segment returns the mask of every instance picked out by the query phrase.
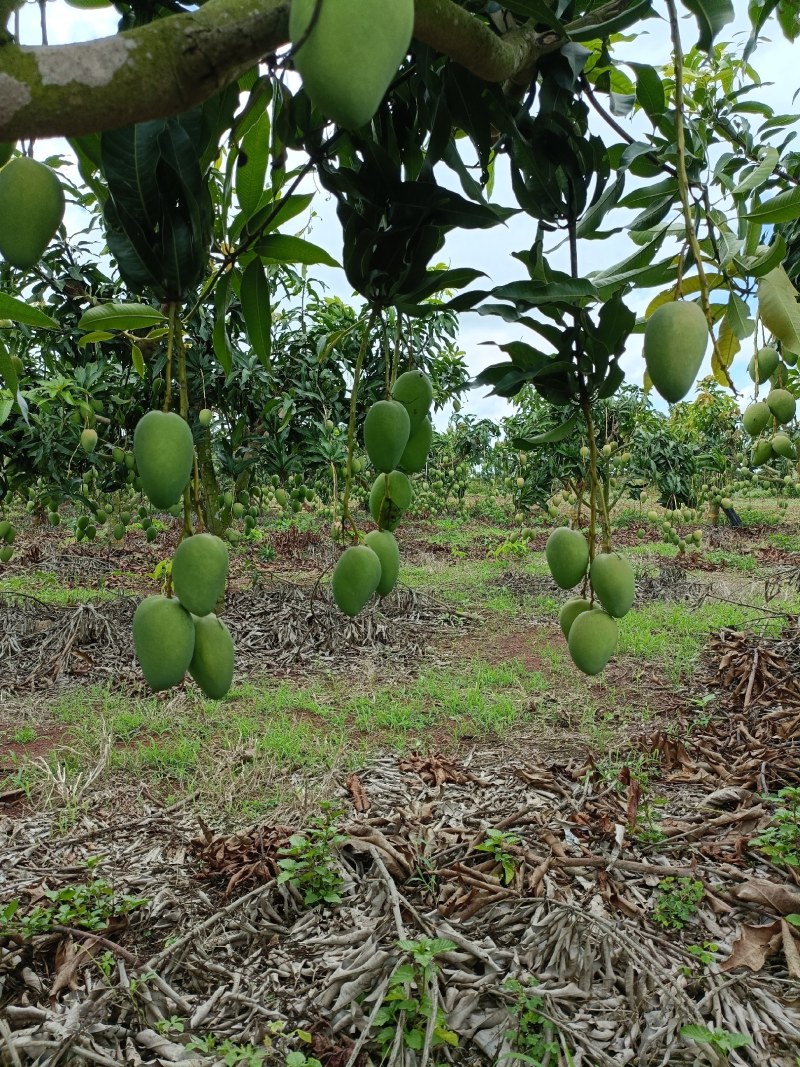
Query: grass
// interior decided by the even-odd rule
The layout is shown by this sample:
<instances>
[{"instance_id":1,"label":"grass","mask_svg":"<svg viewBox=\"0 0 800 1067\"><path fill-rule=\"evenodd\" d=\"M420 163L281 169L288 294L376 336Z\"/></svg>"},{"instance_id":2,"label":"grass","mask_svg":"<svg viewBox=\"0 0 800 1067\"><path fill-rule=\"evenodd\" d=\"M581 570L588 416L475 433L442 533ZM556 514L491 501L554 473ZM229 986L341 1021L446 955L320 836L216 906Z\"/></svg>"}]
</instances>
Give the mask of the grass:
<instances>
[{"instance_id":1,"label":"grass","mask_svg":"<svg viewBox=\"0 0 800 1067\"><path fill-rule=\"evenodd\" d=\"M120 594L120 590L114 590L80 587L67 588L55 573L44 571L35 571L23 575L13 574L0 576L0 594L22 593L35 597L43 602L66 606L82 604L94 601L116 599Z\"/></svg>"},{"instance_id":2,"label":"grass","mask_svg":"<svg viewBox=\"0 0 800 1067\"><path fill-rule=\"evenodd\" d=\"M783 549L790 552L800 552L800 534L777 533L768 535L769 544L777 548Z\"/></svg>"}]
</instances>

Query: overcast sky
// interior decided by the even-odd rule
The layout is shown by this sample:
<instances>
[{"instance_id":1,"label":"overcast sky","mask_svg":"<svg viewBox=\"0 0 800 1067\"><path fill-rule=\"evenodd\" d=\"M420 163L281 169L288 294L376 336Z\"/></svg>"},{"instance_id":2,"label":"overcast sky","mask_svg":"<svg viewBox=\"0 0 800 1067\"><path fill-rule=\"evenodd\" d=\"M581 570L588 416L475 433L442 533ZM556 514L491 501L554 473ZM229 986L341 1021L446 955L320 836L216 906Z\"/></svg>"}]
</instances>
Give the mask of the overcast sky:
<instances>
[{"instance_id":1,"label":"overcast sky","mask_svg":"<svg viewBox=\"0 0 800 1067\"><path fill-rule=\"evenodd\" d=\"M483 289L524 277L524 269L510 253L531 247L536 222L520 215L488 231L464 231L451 233L438 259L452 266L477 266L490 276L478 283ZM800 87L798 47L784 40L774 20L767 27L767 38L752 58L753 64L764 81L756 97L772 106L776 113L789 113L797 109L793 97ZM496 344L526 338L527 331L495 319L467 313L461 318L460 341L472 373L505 357ZM58 0L48 5L47 20L50 45L99 37L116 32L118 14L113 8L79 11ZM646 21L634 44L615 49L615 56L659 67L669 60L669 30L665 18ZM580 270L585 274L626 258L633 247L624 232L599 242L582 242ZM340 259L342 241L333 201L322 193L313 203L317 216L307 236ZM462 410L498 420L512 409L504 400L485 396L483 390L472 390ZM718 38L741 48L749 33L745 0L734 0L737 17ZM641 355L641 335L633 336L622 361L627 381L641 385L644 365ZM312 272L327 285L330 293L357 303L342 271L315 267ZM24 44L41 43L38 5L29 1L23 10L20 37ZM511 207L514 203L506 168L501 165L496 178L494 201ZM650 127L644 116L618 119L635 137L645 135ZM684 50L696 41L696 24L691 15L681 21ZM629 294L627 302L640 315L656 291ZM618 141L618 136L593 115L593 128L608 144ZM740 354L733 377L740 389L750 385L745 373L746 361ZM558 269L569 269L561 251L551 260ZM449 171L443 170L438 178L458 189ZM435 418L438 425L446 424L449 408ZM43 143L41 155L62 147ZM612 223L619 226L624 214L617 211ZM701 374L708 372L708 355ZM655 3L656 11L663 11L663 4Z\"/></svg>"}]
</instances>

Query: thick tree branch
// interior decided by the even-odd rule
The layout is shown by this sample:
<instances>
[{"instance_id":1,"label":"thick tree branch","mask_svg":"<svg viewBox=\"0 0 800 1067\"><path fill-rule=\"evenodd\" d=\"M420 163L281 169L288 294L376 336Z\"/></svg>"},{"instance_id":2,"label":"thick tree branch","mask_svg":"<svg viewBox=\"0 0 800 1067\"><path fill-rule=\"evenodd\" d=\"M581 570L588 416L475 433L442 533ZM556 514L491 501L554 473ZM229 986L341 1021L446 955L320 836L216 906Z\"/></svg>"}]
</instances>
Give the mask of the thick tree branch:
<instances>
[{"instance_id":1,"label":"thick tree branch","mask_svg":"<svg viewBox=\"0 0 800 1067\"><path fill-rule=\"evenodd\" d=\"M86 43L51 47L29 47L0 43L0 142L24 137L75 136L180 113L200 103L288 42L289 0L210 0L194 12L176 15L118 35ZM558 49L565 39L552 31L542 34L525 24L502 37L451 0L416 0L415 37L490 82L521 82L533 76L539 58ZM592 13L598 25L626 0L612 0Z\"/></svg>"}]
</instances>

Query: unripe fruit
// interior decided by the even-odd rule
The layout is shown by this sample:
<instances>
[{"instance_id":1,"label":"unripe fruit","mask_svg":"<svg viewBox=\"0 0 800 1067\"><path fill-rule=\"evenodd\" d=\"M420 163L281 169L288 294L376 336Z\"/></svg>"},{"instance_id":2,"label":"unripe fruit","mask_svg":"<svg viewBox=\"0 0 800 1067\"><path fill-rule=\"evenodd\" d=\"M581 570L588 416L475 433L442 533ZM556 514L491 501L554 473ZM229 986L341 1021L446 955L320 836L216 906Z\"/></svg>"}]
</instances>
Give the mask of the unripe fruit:
<instances>
[{"instance_id":1,"label":"unripe fruit","mask_svg":"<svg viewBox=\"0 0 800 1067\"><path fill-rule=\"evenodd\" d=\"M395 400L375 402L369 409L364 422L363 433L364 445L371 462L377 471L387 473L397 467L409 440L410 432L410 419L404 406Z\"/></svg>"},{"instance_id":2,"label":"unripe fruit","mask_svg":"<svg viewBox=\"0 0 800 1067\"><path fill-rule=\"evenodd\" d=\"M768 461L772 455L772 449L769 441L760 440L755 443L751 456L751 462L753 467L759 467Z\"/></svg>"},{"instance_id":3,"label":"unripe fruit","mask_svg":"<svg viewBox=\"0 0 800 1067\"><path fill-rule=\"evenodd\" d=\"M201 427L206 428L212 424L213 414L212 409L204 408L200 410L198 417L198 422Z\"/></svg>"},{"instance_id":4,"label":"unripe fruit","mask_svg":"<svg viewBox=\"0 0 800 1067\"><path fill-rule=\"evenodd\" d=\"M568 639L570 630L573 623L579 614L592 609L592 605L589 600L582 598L573 598L565 601L559 612L559 622L565 639Z\"/></svg>"},{"instance_id":5,"label":"unripe fruit","mask_svg":"<svg viewBox=\"0 0 800 1067\"><path fill-rule=\"evenodd\" d=\"M592 676L601 672L613 655L618 641L618 629L616 621L604 611L593 610L579 613L570 627L568 642L570 653L574 663L583 673Z\"/></svg>"},{"instance_id":6,"label":"unripe fruit","mask_svg":"<svg viewBox=\"0 0 800 1067\"><path fill-rule=\"evenodd\" d=\"M752 380L760 384L766 382L776 371L780 362L780 357L776 349L769 347L763 347L753 356L748 366L748 372Z\"/></svg>"},{"instance_id":7,"label":"unripe fruit","mask_svg":"<svg viewBox=\"0 0 800 1067\"><path fill-rule=\"evenodd\" d=\"M604 553L595 557L590 568L590 577L595 594L608 613L616 618L621 618L631 609L635 595L635 584L633 568L626 558L617 553Z\"/></svg>"},{"instance_id":8,"label":"unripe fruit","mask_svg":"<svg viewBox=\"0 0 800 1067\"><path fill-rule=\"evenodd\" d=\"M88 454L93 452L97 444L98 436L95 430L87 428L82 431L80 439L80 444L83 450Z\"/></svg>"},{"instance_id":9,"label":"unripe fruit","mask_svg":"<svg viewBox=\"0 0 800 1067\"><path fill-rule=\"evenodd\" d=\"M177 548L172 562L172 579L174 592L181 602L193 615L201 617L211 613L224 592L229 568L229 555L227 547L220 538L203 532L184 539Z\"/></svg>"},{"instance_id":10,"label":"unripe fruit","mask_svg":"<svg viewBox=\"0 0 800 1067\"><path fill-rule=\"evenodd\" d=\"M795 398L791 393L784 389L772 389L766 399L766 403L770 411L775 417L779 424L784 425L788 423L794 418L796 409L796 402Z\"/></svg>"},{"instance_id":11,"label":"unripe fruit","mask_svg":"<svg viewBox=\"0 0 800 1067\"><path fill-rule=\"evenodd\" d=\"M119 465L123 465L125 461L125 454L123 450L117 446L112 447L112 459L115 463Z\"/></svg>"},{"instance_id":12,"label":"unripe fruit","mask_svg":"<svg viewBox=\"0 0 800 1067\"><path fill-rule=\"evenodd\" d=\"M195 642L195 627L191 616L176 599L162 596L151 596L142 601L135 612L133 623L133 636L136 655L148 684L155 692L169 688L181 682L191 661Z\"/></svg>"},{"instance_id":13,"label":"unripe fruit","mask_svg":"<svg viewBox=\"0 0 800 1067\"><path fill-rule=\"evenodd\" d=\"M552 531L546 544L545 551L547 563L554 581L563 589L570 589L577 585L585 575L589 562L589 547L585 537L578 531L563 527Z\"/></svg>"},{"instance_id":14,"label":"unripe fruit","mask_svg":"<svg viewBox=\"0 0 800 1067\"><path fill-rule=\"evenodd\" d=\"M749 435L756 438L766 427L772 417L771 411L765 402L760 401L750 404L745 410L742 417L742 421L744 428Z\"/></svg>"},{"instance_id":15,"label":"unripe fruit","mask_svg":"<svg viewBox=\"0 0 800 1067\"><path fill-rule=\"evenodd\" d=\"M218 700L225 696L232 684L235 655L234 644L229 630L214 613L199 617L193 617L195 636L194 650L188 669L190 674L207 697Z\"/></svg>"},{"instance_id":16,"label":"unripe fruit","mask_svg":"<svg viewBox=\"0 0 800 1067\"><path fill-rule=\"evenodd\" d=\"M675 403L687 395L698 374L708 342L708 327L704 313L698 304L685 301L674 301L657 308L646 323L644 338L644 354L648 372L654 387L661 396L670 403Z\"/></svg>"},{"instance_id":17,"label":"unripe fruit","mask_svg":"<svg viewBox=\"0 0 800 1067\"><path fill-rule=\"evenodd\" d=\"M347 548L337 563L332 578L332 593L339 610L352 619L358 614L376 591L381 580L382 570L380 559L374 551L365 545L358 545Z\"/></svg>"},{"instance_id":18,"label":"unripe fruit","mask_svg":"<svg viewBox=\"0 0 800 1067\"><path fill-rule=\"evenodd\" d=\"M64 194L57 176L49 167L25 156L12 158L0 171L0 251L7 262L21 269L30 268L40 260L63 218L65 206Z\"/></svg>"},{"instance_id":19,"label":"unripe fruit","mask_svg":"<svg viewBox=\"0 0 800 1067\"><path fill-rule=\"evenodd\" d=\"M155 508L165 510L178 502L189 480L193 464L194 452L192 433L187 423L178 414L158 411L150 411L138 421L134 435L134 450L137 468L144 492Z\"/></svg>"},{"instance_id":20,"label":"unripe fruit","mask_svg":"<svg viewBox=\"0 0 800 1067\"><path fill-rule=\"evenodd\" d=\"M517 477L516 482L517 489L518 488L524 488L525 484L525 479L522 477Z\"/></svg>"},{"instance_id":21,"label":"unripe fruit","mask_svg":"<svg viewBox=\"0 0 800 1067\"><path fill-rule=\"evenodd\" d=\"M415 431L411 434L398 464L401 469L409 473L417 473L422 471L425 467L432 442L433 434L433 428L430 419L425 417Z\"/></svg>"},{"instance_id":22,"label":"unripe fruit","mask_svg":"<svg viewBox=\"0 0 800 1067\"><path fill-rule=\"evenodd\" d=\"M613 449L611 443L607 443L602 447L602 452L603 456L607 458L611 456Z\"/></svg>"},{"instance_id":23,"label":"unripe fruit","mask_svg":"<svg viewBox=\"0 0 800 1067\"><path fill-rule=\"evenodd\" d=\"M406 475L396 470L391 472L379 474L374 483L369 498L370 513L373 519L381 530L394 531L403 515L410 505L412 497L412 486Z\"/></svg>"},{"instance_id":24,"label":"unripe fruit","mask_svg":"<svg viewBox=\"0 0 800 1067\"><path fill-rule=\"evenodd\" d=\"M295 67L302 76L304 87L310 98L329 119L348 129L357 129L370 121L377 110L409 47L414 23L414 0L393 0L389 5L383 0L338 0L322 3L316 23L306 35L317 6L317 0L292 0L289 18L289 32L292 43L297 50L294 54Z\"/></svg>"},{"instance_id":25,"label":"unripe fruit","mask_svg":"<svg viewBox=\"0 0 800 1067\"><path fill-rule=\"evenodd\" d=\"M787 435L779 433L773 436L771 440L771 448L776 455L793 460L797 458L796 450L794 445Z\"/></svg>"},{"instance_id":26,"label":"unripe fruit","mask_svg":"<svg viewBox=\"0 0 800 1067\"><path fill-rule=\"evenodd\" d=\"M404 373L398 377L392 390L392 397L406 408L410 422L410 433L414 434L430 410L433 400L433 387L430 377L420 370L412 370Z\"/></svg>"},{"instance_id":27,"label":"unripe fruit","mask_svg":"<svg viewBox=\"0 0 800 1067\"><path fill-rule=\"evenodd\" d=\"M379 596L383 597L387 595L393 590L398 578L400 561L399 549L394 535L386 530L381 531L370 531L365 538L365 543L379 558L381 565L381 577L376 590Z\"/></svg>"}]
</instances>

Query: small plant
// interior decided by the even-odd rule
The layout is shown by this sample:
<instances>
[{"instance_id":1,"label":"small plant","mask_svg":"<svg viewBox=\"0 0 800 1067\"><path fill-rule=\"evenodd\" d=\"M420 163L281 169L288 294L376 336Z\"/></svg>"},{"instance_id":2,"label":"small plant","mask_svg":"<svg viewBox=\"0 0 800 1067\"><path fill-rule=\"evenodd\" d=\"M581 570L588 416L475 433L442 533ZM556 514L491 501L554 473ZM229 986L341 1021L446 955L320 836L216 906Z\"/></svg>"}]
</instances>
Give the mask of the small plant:
<instances>
[{"instance_id":1,"label":"small plant","mask_svg":"<svg viewBox=\"0 0 800 1067\"><path fill-rule=\"evenodd\" d=\"M636 837L643 842L657 843L665 839L665 835L661 828L657 808L666 804L666 797L656 797L639 806L637 813L638 825L635 829Z\"/></svg>"},{"instance_id":2,"label":"small plant","mask_svg":"<svg viewBox=\"0 0 800 1067\"><path fill-rule=\"evenodd\" d=\"M711 1045L726 1056L732 1050L750 1045L752 1042L750 1038L740 1033L723 1030L711 1030L701 1025L687 1025L680 1030L681 1035L694 1041Z\"/></svg>"},{"instance_id":3,"label":"small plant","mask_svg":"<svg viewBox=\"0 0 800 1067\"><path fill-rule=\"evenodd\" d=\"M559 1053L558 1044L552 1040L554 1025L539 1012L544 1000L535 991L538 980L532 977L526 984L514 979L507 979L502 987L514 997L509 1006L509 1011L515 1021L515 1028L506 1031L506 1035L515 1050L504 1058L535 1067L540 1067L546 1056L554 1057Z\"/></svg>"},{"instance_id":4,"label":"small plant","mask_svg":"<svg viewBox=\"0 0 800 1067\"><path fill-rule=\"evenodd\" d=\"M497 864L501 867L503 874L502 880L504 885L508 885L512 882L518 867L518 858L509 849L519 845L521 840L518 836L495 829L488 829L486 835L486 841L476 846L476 851L482 851L490 854Z\"/></svg>"},{"instance_id":5,"label":"small plant","mask_svg":"<svg viewBox=\"0 0 800 1067\"><path fill-rule=\"evenodd\" d=\"M702 882L686 878L667 877L658 883L659 897L653 911L653 919L661 928L682 929L691 919L697 911L697 906L703 896L704 891Z\"/></svg>"},{"instance_id":6,"label":"small plant","mask_svg":"<svg viewBox=\"0 0 800 1067\"><path fill-rule=\"evenodd\" d=\"M719 946L715 943L706 941L699 945L691 945L687 946L687 951L698 960L701 965L707 967L715 962L715 955L719 950Z\"/></svg>"},{"instance_id":7,"label":"small plant","mask_svg":"<svg viewBox=\"0 0 800 1067\"><path fill-rule=\"evenodd\" d=\"M12 739L15 744L26 744L35 741L38 736L35 728L28 726L24 726L17 729L13 735Z\"/></svg>"},{"instance_id":8,"label":"small plant","mask_svg":"<svg viewBox=\"0 0 800 1067\"><path fill-rule=\"evenodd\" d=\"M302 891L305 904L311 906L319 903L334 904L341 903L340 889L343 882L342 876L336 865L333 850L344 844L347 838L335 829L334 820L340 813L326 805L323 814L314 818L305 834L291 835L288 847L280 850L278 884L288 883Z\"/></svg>"},{"instance_id":9,"label":"small plant","mask_svg":"<svg viewBox=\"0 0 800 1067\"><path fill-rule=\"evenodd\" d=\"M402 1026L403 1042L410 1049L419 1050L423 1048L433 1008L430 990L439 970L436 958L440 954L454 950L456 944L446 939L421 937L416 940L397 941L397 945L408 957L407 962L400 964L392 974L383 1004L375 1016L376 1040L383 1058L388 1055L396 1039L398 1028ZM432 1035L432 1047L446 1044L457 1046L458 1036L447 1027L443 1010L437 1007Z\"/></svg>"},{"instance_id":10,"label":"small plant","mask_svg":"<svg viewBox=\"0 0 800 1067\"><path fill-rule=\"evenodd\" d=\"M186 1047L191 1051L197 1051L208 1054L213 1054L215 1063L223 1064L227 1067L236 1067L240 1065L247 1067L261 1067L269 1053L266 1048L258 1048L250 1044L240 1044L227 1039L221 1041L214 1035L210 1035L204 1038L193 1037Z\"/></svg>"},{"instance_id":11,"label":"small plant","mask_svg":"<svg viewBox=\"0 0 800 1067\"><path fill-rule=\"evenodd\" d=\"M752 844L767 857L777 863L793 868L800 868L800 787L786 787L778 792L777 796L770 799L783 804L773 812L771 824L763 833L753 840Z\"/></svg>"},{"instance_id":12,"label":"small plant","mask_svg":"<svg viewBox=\"0 0 800 1067\"><path fill-rule=\"evenodd\" d=\"M176 1034L183 1033L185 1029L184 1021L179 1017L174 1015L166 1019L162 1019L155 1022L154 1029L161 1034Z\"/></svg>"}]
</instances>

